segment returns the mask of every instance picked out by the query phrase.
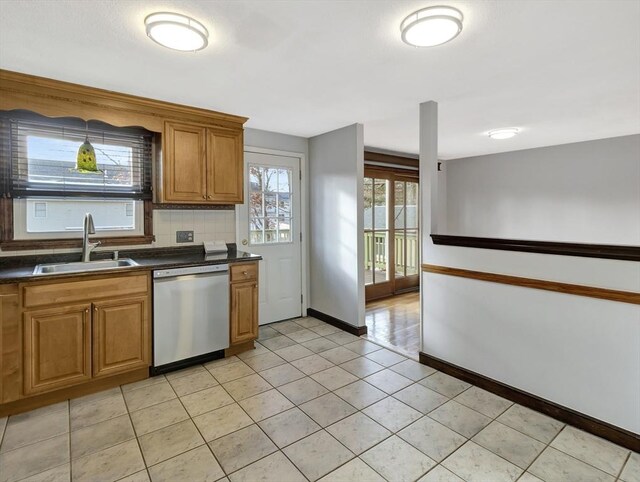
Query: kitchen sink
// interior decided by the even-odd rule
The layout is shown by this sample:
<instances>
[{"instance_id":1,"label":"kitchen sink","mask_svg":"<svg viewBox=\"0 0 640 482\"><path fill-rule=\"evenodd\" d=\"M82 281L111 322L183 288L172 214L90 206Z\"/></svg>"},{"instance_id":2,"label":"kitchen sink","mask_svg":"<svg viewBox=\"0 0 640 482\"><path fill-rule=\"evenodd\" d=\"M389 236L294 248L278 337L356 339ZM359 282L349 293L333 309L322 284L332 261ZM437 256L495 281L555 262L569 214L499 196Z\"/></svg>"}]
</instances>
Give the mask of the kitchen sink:
<instances>
[{"instance_id":1,"label":"kitchen sink","mask_svg":"<svg viewBox=\"0 0 640 482\"><path fill-rule=\"evenodd\" d=\"M138 263L128 258L124 258L117 260L101 260L86 262L76 262L45 264L41 264L36 266L33 273L34 275L45 274L58 274L105 270L108 269L122 268L138 266Z\"/></svg>"}]
</instances>

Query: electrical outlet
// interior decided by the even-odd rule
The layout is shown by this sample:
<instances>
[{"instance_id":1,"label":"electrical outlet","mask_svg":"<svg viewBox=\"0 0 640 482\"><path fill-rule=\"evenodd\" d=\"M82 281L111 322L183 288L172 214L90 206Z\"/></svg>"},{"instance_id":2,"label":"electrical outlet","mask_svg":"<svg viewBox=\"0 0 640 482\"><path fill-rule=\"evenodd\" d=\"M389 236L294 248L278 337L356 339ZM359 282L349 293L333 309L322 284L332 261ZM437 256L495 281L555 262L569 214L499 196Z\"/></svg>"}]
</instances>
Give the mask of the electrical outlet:
<instances>
[{"instance_id":1,"label":"electrical outlet","mask_svg":"<svg viewBox=\"0 0 640 482\"><path fill-rule=\"evenodd\" d=\"M178 243L182 243L193 242L194 240L194 231L176 231L176 242Z\"/></svg>"}]
</instances>

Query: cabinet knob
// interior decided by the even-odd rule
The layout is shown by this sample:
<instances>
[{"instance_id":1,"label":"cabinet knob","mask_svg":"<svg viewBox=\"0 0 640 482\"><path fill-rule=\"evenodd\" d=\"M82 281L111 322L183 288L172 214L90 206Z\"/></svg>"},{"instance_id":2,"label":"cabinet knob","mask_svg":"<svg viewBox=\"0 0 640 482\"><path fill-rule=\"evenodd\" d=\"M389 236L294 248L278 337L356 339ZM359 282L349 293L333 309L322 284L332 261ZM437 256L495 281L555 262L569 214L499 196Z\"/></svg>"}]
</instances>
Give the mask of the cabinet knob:
<instances>
[{"instance_id":1,"label":"cabinet knob","mask_svg":"<svg viewBox=\"0 0 640 482\"><path fill-rule=\"evenodd\" d=\"M243 275L246 276L248 275L248 272L247 271L243 271Z\"/></svg>"},{"instance_id":2,"label":"cabinet knob","mask_svg":"<svg viewBox=\"0 0 640 482\"><path fill-rule=\"evenodd\" d=\"M212 196L210 195L206 197L209 199L212 199Z\"/></svg>"},{"instance_id":3,"label":"cabinet knob","mask_svg":"<svg viewBox=\"0 0 640 482\"><path fill-rule=\"evenodd\" d=\"M204 195L201 197L204 199L206 199L206 196Z\"/></svg>"},{"instance_id":4,"label":"cabinet knob","mask_svg":"<svg viewBox=\"0 0 640 482\"><path fill-rule=\"evenodd\" d=\"M89 312L89 308L86 308L85 311L88 315Z\"/></svg>"}]
</instances>

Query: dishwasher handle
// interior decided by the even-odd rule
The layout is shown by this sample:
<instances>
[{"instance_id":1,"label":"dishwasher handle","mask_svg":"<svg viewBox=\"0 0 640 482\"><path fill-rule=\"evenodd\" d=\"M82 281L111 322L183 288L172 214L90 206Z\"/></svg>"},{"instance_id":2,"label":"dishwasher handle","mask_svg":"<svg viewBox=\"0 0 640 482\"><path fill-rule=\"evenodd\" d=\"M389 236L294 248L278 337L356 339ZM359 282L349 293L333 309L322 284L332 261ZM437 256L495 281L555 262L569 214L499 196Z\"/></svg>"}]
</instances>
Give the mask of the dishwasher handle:
<instances>
[{"instance_id":1,"label":"dishwasher handle","mask_svg":"<svg viewBox=\"0 0 640 482\"><path fill-rule=\"evenodd\" d=\"M176 268L156 270L153 271L153 279L172 278L182 276L205 274L223 274L229 271L229 264L217 264L215 265L193 266L192 267Z\"/></svg>"}]
</instances>

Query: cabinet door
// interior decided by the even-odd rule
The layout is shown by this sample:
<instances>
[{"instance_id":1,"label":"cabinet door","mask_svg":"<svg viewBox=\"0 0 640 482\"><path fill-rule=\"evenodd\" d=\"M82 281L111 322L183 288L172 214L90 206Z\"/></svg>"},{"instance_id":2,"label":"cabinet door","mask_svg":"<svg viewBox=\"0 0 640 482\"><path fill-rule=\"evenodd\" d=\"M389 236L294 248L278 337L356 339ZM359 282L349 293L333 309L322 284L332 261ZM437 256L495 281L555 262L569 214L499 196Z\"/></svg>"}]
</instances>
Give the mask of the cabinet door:
<instances>
[{"instance_id":1,"label":"cabinet door","mask_svg":"<svg viewBox=\"0 0 640 482\"><path fill-rule=\"evenodd\" d=\"M211 202L224 203L243 203L244 194L243 185L243 130L208 128L207 133L207 166L208 170L207 185L207 200Z\"/></svg>"},{"instance_id":2,"label":"cabinet door","mask_svg":"<svg viewBox=\"0 0 640 482\"><path fill-rule=\"evenodd\" d=\"M0 353L3 353L0 357L0 404L16 400L22 395L22 363L21 358L22 350L21 323L18 284L0 284Z\"/></svg>"},{"instance_id":3,"label":"cabinet door","mask_svg":"<svg viewBox=\"0 0 640 482\"><path fill-rule=\"evenodd\" d=\"M91 379L91 343L90 304L81 304L24 312L23 317L23 349L24 391L26 395L41 393L86 382Z\"/></svg>"},{"instance_id":4,"label":"cabinet door","mask_svg":"<svg viewBox=\"0 0 640 482\"><path fill-rule=\"evenodd\" d=\"M230 344L232 345L249 341L256 339L258 335L258 290L256 281L234 283L231 286L231 312L230 335Z\"/></svg>"},{"instance_id":5,"label":"cabinet door","mask_svg":"<svg viewBox=\"0 0 640 482\"><path fill-rule=\"evenodd\" d=\"M94 304L93 322L93 377L99 377L107 376L150 366L150 336L149 309L148 296L118 300L107 301Z\"/></svg>"},{"instance_id":6,"label":"cabinet door","mask_svg":"<svg viewBox=\"0 0 640 482\"><path fill-rule=\"evenodd\" d=\"M202 203L207 198L207 188L206 131L204 127L186 124L171 123L166 122L163 138L163 167L162 171L163 187L162 200L166 202Z\"/></svg>"}]
</instances>

